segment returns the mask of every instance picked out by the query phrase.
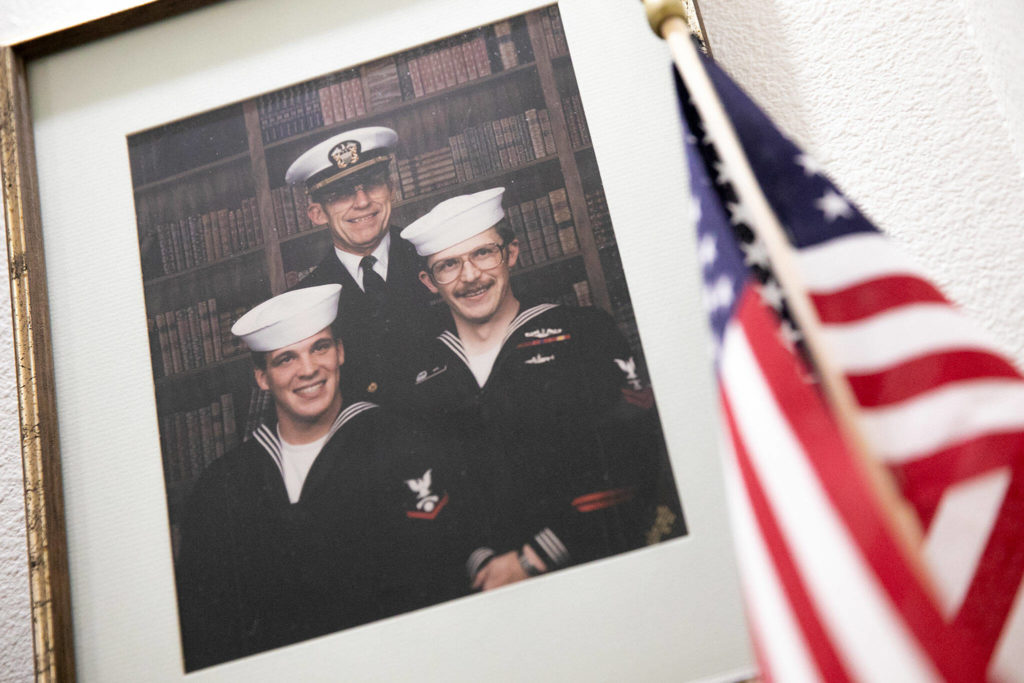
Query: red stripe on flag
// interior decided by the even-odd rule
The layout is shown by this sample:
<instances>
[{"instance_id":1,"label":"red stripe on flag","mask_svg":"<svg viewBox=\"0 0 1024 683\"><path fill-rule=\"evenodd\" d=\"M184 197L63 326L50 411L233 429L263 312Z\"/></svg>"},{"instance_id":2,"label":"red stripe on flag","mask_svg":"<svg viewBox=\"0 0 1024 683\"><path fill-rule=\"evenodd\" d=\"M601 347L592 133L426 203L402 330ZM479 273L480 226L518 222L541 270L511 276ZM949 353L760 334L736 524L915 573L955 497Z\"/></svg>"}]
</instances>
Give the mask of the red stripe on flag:
<instances>
[{"instance_id":1,"label":"red stripe on flag","mask_svg":"<svg viewBox=\"0 0 1024 683\"><path fill-rule=\"evenodd\" d=\"M954 621L954 625L968 630L987 654L991 656L1001 634L1024 576L1024 481L1024 472L1017 469L1013 475L988 542L962 606Z\"/></svg>"},{"instance_id":2,"label":"red stripe on flag","mask_svg":"<svg viewBox=\"0 0 1024 683\"><path fill-rule=\"evenodd\" d=\"M739 308L738 316L750 340L750 346L779 407L801 445L837 513L902 619L941 674L949 681L982 681L985 670L985 658L948 630L933 599L926 591L900 545L896 543L890 520L884 516L878 497L866 480L865 474L849 452L819 394L801 379L804 369L793 355L781 345L776 334L779 322L761 303L752 287L745 292Z\"/></svg>"},{"instance_id":3,"label":"red stripe on flag","mask_svg":"<svg viewBox=\"0 0 1024 683\"><path fill-rule=\"evenodd\" d=\"M1020 378L1019 373L1010 363L994 354L982 351L962 350L952 350L919 357L875 373L847 375L851 387L860 405L871 408L888 405L909 399L931 389L953 382L962 380L988 378Z\"/></svg>"},{"instance_id":4,"label":"red stripe on flag","mask_svg":"<svg viewBox=\"0 0 1024 683\"><path fill-rule=\"evenodd\" d=\"M779 579L819 673L826 681L850 681L850 676L845 669L819 616L790 551L784 535L774 515L769 501L757 477L729 404L726 387L722 386L721 410L732 437L733 448L746 491L760 531Z\"/></svg>"},{"instance_id":5,"label":"red stripe on flag","mask_svg":"<svg viewBox=\"0 0 1024 683\"><path fill-rule=\"evenodd\" d=\"M812 294L811 298L822 322L827 324L852 322L880 313L893 307L915 303L948 303L946 299L935 287L925 280L911 276L892 276L874 279L839 291L826 294Z\"/></svg>"},{"instance_id":6,"label":"red stripe on flag","mask_svg":"<svg viewBox=\"0 0 1024 683\"><path fill-rule=\"evenodd\" d=\"M925 528L929 526L942 495L949 486L999 467L1011 466L1020 460L1024 451L1024 433L1014 432L999 434L989 434L960 443L921 459L889 467L897 478L904 496L914 505Z\"/></svg>"}]
</instances>

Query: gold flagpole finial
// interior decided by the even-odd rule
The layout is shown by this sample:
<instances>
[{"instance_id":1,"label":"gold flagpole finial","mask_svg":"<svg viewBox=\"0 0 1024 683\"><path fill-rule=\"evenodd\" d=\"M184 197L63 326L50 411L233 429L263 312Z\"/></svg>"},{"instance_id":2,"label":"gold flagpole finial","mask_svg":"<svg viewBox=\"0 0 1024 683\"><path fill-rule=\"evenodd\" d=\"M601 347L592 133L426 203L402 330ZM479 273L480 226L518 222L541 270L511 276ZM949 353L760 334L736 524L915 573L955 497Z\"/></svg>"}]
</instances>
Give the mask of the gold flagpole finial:
<instances>
[{"instance_id":1,"label":"gold flagpole finial","mask_svg":"<svg viewBox=\"0 0 1024 683\"><path fill-rule=\"evenodd\" d=\"M648 21L651 28L656 35L662 38L662 23L671 18L681 18L687 25L691 23L685 0L643 0Z\"/></svg>"}]
</instances>

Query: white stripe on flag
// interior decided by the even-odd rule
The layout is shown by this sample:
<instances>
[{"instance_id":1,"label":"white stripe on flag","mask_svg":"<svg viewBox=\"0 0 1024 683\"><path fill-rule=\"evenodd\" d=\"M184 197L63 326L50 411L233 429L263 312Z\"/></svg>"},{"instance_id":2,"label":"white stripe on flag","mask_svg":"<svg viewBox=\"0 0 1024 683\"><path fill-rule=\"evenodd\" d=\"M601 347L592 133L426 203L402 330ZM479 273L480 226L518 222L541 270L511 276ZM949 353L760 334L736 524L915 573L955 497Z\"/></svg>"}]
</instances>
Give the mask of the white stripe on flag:
<instances>
[{"instance_id":1,"label":"white stripe on flag","mask_svg":"<svg viewBox=\"0 0 1024 683\"><path fill-rule=\"evenodd\" d=\"M983 379L945 385L914 398L892 406L862 410L864 433L879 457L889 463L902 463L926 456L945 447L992 432L1024 430L1024 386L1017 379Z\"/></svg>"},{"instance_id":2,"label":"white stripe on flag","mask_svg":"<svg viewBox=\"0 0 1024 683\"><path fill-rule=\"evenodd\" d=\"M857 322L823 325L825 340L832 352L833 358L846 373L863 373L877 371L918 356L943 350L979 348L1003 355L974 322L969 320L949 305L938 303L922 303L899 307Z\"/></svg>"},{"instance_id":3,"label":"white stripe on flag","mask_svg":"<svg viewBox=\"0 0 1024 683\"><path fill-rule=\"evenodd\" d=\"M828 498L790 426L782 414L754 356L744 332L735 324L725 334L722 370L723 387L734 410L737 425L763 487L819 615L840 656L854 678L866 681L937 681L940 677L913 634L909 632Z\"/></svg>"},{"instance_id":4,"label":"white stripe on flag","mask_svg":"<svg viewBox=\"0 0 1024 683\"><path fill-rule=\"evenodd\" d=\"M906 254L901 251L891 240L878 233L855 233L826 241L821 244L799 250L798 262L808 288L814 292L827 293L841 290L850 286L878 278L897 275L913 275L927 279L922 269Z\"/></svg>"},{"instance_id":5,"label":"white stripe on flag","mask_svg":"<svg viewBox=\"0 0 1024 683\"><path fill-rule=\"evenodd\" d=\"M991 680L998 680L1007 683L1021 683L1024 679L1024 648L1019 647L1024 640L1024 583L1018 590L990 665L988 674Z\"/></svg>"},{"instance_id":6,"label":"white stripe on flag","mask_svg":"<svg viewBox=\"0 0 1024 683\"><path fill-rule=\"evenodd\" d=\"M732 452L729 445L730 441L727 431L722 438L723 448L730 448L729 456L725 458L725 477L734 538L747 606L752 613L751 621L757 628L757 635L760 640L759 654L767 660L767 667L774 681L821 681L816 665L776 573L774 565L765 546Z\"/></svg>"},{"instance_id":7,"label":"white stripe on flag","mask_svg":"<svg viewBox=\"0 0 1024 683\"><path fill-rule=\"evenodd\" d=\"M1011 479L1010 468L1002 468L951 486L943 496L926 536L923 551L937 588L946 618L951 618L959 609L973 578L997 517Z\"/></svg>"}]
</instances>

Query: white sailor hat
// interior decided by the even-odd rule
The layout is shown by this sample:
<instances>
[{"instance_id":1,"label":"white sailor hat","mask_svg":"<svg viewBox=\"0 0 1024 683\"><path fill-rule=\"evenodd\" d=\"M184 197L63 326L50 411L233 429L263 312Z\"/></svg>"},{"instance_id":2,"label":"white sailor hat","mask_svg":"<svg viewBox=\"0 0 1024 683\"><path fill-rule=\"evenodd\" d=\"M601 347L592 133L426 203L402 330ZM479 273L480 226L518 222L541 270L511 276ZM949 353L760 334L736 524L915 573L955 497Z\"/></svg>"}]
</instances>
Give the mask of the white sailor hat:
<instances>
[{"instance_id":1,"label":"white sailor hat","mask_svg":"<svg viewBox=\"0 0 1024 683\"><path fill-rule=\"evenodd\" d=\"M478 234L496 225L505 215L501 204L505 187L497 187L471 194L453 197L438 204L429 212L412 223L401 232L401 237L412 243L420 256L430 256Z\"/></svg>"},{"instance_id":2,"label":"white sailor hat","mask_svg":"<svg viewBox=\"0 0 1024 683\"><path fill-rule=\"evenodd\" d=\"M242 316L231 328L231 333L242 339L251 351L264 352L277 350L308 338L332 324L338 314L338 303L342 286L338 284L328 284L285 292L261 303Z\"/></svg>"},{"instance_id":3,"label":"white sailor hat","mask_svg":"<svg viewBox=\"0 0 1024 683\"><path fill-rule=\"evenodd\" d=\"M376 166L393 158L393 149L397 141L397 132L387 127L374 126L355 129L343 132L319 143L301 155L287 170L285 179L288 184L304 184L307 190L312 193L348 175Z\"/></svg>"}]
</instances>

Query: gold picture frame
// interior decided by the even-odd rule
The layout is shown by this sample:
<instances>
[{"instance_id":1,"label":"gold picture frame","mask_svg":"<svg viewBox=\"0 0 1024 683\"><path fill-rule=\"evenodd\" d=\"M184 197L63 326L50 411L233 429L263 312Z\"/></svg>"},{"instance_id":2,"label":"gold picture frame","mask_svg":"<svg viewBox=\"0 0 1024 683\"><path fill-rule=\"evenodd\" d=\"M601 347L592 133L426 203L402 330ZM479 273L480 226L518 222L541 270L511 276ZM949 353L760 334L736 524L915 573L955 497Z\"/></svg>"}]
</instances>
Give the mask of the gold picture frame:
<instances>
[{"instance_id":1,"label":"gold picture frame","mask_svg":"<svg viewBox=\"0 0 1024 683\"><path fill-rule=\"evenodd\" d=\"M9 270L25 498L26 530L35 671L36 681L71 681L75 680L70 595L51 338L49 332L49 308L42 245L43 235L26 75L27 65L31 60L207 6L220 0L160 0L12 45L0 47L0 172L3 178L3 200Z\"/></svg>"}]
</instances>

